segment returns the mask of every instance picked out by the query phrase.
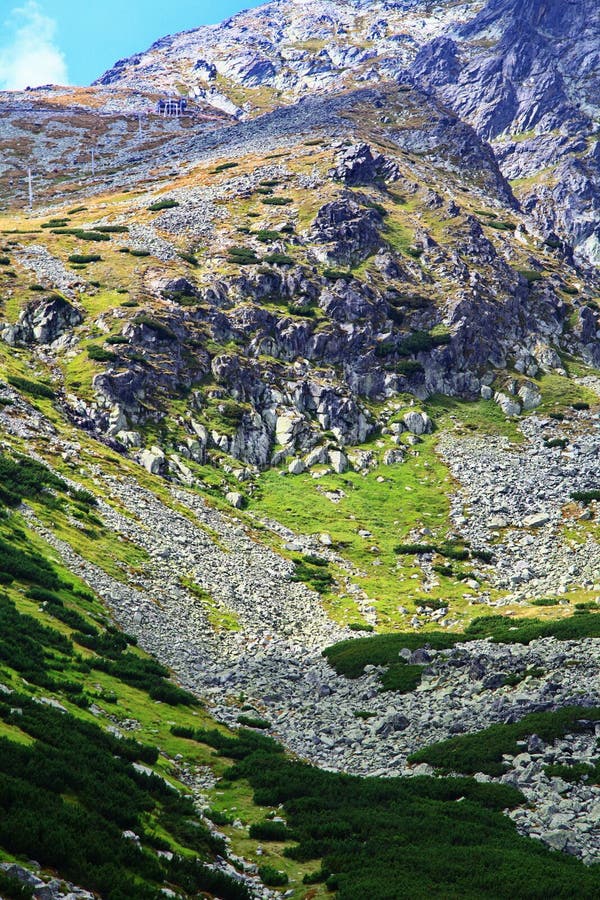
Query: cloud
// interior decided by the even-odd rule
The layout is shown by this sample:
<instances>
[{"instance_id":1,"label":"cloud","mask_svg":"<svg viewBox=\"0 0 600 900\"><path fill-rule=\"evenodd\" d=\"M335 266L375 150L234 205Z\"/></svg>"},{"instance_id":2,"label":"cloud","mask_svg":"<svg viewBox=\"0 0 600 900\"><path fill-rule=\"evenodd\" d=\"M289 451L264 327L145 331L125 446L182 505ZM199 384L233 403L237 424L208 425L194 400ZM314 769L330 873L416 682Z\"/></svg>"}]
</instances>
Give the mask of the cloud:
<instances>
[{"instance_id":1,"label":"cloud","mask_svg":"<svg viewBox=\"0 0 600 900\"><path fill-rule=\"evenodd\" d=\"M0 90L19 90L29 86L33 87L49 83L68 84L68 75L65 57L56 42L57 23L46 15L35 0L27 0L24 5L13 8L8 19L4 24L4 30L8 37L0 46Z\"/></svg>"}]
</instances>

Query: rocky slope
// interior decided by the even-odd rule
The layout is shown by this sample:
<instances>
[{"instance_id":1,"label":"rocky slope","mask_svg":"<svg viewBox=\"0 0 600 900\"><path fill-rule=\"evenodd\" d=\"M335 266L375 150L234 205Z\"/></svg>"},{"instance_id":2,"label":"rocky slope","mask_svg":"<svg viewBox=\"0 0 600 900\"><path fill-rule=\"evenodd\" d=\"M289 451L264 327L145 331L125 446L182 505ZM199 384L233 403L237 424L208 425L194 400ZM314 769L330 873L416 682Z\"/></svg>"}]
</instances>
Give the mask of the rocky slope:
<instances>
[{"instance_id":1,"label":"rocky slope","mask_svg":"<svg viewBox=\"0 0 600 900\"><path fill-rule=\"evenodd\" d=\"M13 528L86 583L114 620L207 704L207 715L234 728L248 716L300 757L328 771L388 778L433 775L433 768L410 757L441 741L577 707L576 730L527 734L495 773L475 766L476 784L522 790L509 811L519 832L565 853L575 886L589 890L600 855L596 761L600 577L598 418L600 414L600 278L595 267L598 223L597 60L598 11L592 2L299 3L280 0L213 26L160 40L148 52L120 62L90 89L40 89L0 97L0 452L41 460L63 479L72 498L91 491L94 512L45 494L0 518L0 533ZM264 848L246 830L257 814L245 794L224 787L234 812L227 833L256 897L272 895L255 878ZM200 754L178 760L202 805L219 801L222 770L203 741ZM365 657L349 679L321 651L344 640ZM189 94L188 116L172 121L154 113L156 99L174 89ZM327 895L300 883L308 872L275 848L274 861L290 872L297 900ZM164 707L150 705L148 728L165 728ZM34 203L28 210L24 168L33 161ZM385 657L385 636L396 631L407 641ZM18 584L10 596L30 612L27 589Z\"/></svg>"}]
</instances>

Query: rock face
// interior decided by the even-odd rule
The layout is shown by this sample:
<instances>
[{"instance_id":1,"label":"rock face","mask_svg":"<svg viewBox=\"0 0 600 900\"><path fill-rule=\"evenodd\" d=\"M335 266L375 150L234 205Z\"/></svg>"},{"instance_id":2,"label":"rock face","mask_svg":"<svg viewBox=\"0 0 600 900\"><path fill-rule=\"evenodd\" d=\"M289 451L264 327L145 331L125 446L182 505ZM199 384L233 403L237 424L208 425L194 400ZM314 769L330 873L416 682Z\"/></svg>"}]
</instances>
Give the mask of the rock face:
<instances>
[{"instance_id":1,"label":"rock face","mask_svg":"<svg viewBox=\"0 0 600 900\"><path fill-rule=\"evenodd\" d=\"M344 198L327 204L320 209L314 223L311 236L316 243L329 245L324 253L325 259L333 263L348 266L362 262L380 248L382 243L379 231L382 224L381 215L374 209L366 209L352 199Z\"/></svg>"},{"instance_id":2,"label":"rock face","mask_svg":"<svg viewBox=\"0 0 600 900\"><path fill-rule=\"evenodd\" d=\"M81 312L62 297L57 295L29 303L21 312L16 324L5 326L1 334L3 340L12 345L17 344L37 343L43 345L52 345L84 320Z\"/></svg>"}]
</instances>

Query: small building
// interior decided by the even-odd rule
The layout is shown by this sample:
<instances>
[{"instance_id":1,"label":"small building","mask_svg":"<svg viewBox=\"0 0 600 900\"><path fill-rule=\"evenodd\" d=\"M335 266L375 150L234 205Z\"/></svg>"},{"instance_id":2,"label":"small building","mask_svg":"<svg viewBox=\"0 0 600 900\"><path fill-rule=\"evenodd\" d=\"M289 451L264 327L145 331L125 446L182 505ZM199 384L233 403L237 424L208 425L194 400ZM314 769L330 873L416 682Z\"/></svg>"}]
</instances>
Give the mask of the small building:
<instances>
[{"instance_id":1,"label":"small building","mask_svg":"<svg viewBox=\"0 0 600 900\"><path fill-rule=\"evenodd\" d=\"M157 113L165 117L178 117L185 114L187 107L187 100L184 98L161 98L157 104Z\"/></svg>"}]
</instances>

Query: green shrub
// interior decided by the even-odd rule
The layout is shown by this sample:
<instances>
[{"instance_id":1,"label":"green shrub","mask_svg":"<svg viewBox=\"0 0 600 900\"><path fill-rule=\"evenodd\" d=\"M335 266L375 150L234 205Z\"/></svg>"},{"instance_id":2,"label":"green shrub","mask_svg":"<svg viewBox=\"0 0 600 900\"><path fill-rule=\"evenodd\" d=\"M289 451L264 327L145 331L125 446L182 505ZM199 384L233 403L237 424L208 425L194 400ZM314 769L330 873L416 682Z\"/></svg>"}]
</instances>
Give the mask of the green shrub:
<instances>
[{"instance_id":1,"label":"green shrub","mask_svg":"<svg viewBox=\"0 0 600 900\"><path fill-rule=\"evenodd\" d=\"M0 265L10 265L10 258L7 256L0 256Z\"/></svg>"},{"instance_id":2,"label":"green shrub","mask_svg":"<svg viewBox=\"0 0 600 900\"><path fill-rule=\"evenodd\" d=\"M19 376L10 376L6 379L13 387L36 398L55 399L56 395L54 391L47 385L39 381L34 382Z\"/></svg>"},{"instance_id":3,"label":"green shrub","mask_svg":"<svg viewBox=\"0 0 600 900\"><path fill-rule=\"evenodd\" d=\"M172 199L162 199L164 200L157 201L151 204L148 208L149 211L159 211L174 208L180 205L178 202Z\"/></svg>"},{"instance_id":4,"label":"green shrub","mask_svg":"<svg viewBox=\"0 0 600 900\"><path fill-rule=\"evenodd\" d=\"M114 362L117 358L115 354L96 345L88 345L87 352L89 358L94 361L105 362Z\"/></svg>"},{"instance_id":5,"label":"green shrub","mask_svg":"<svg viewBox=\"0 0 600 900\"><path fill-rule=\"evenodd\" d=\"M436 546L431 544L423 543L408 543L406 544L401 544L394 547L394 552L400 555L416 555L427 554L436 552Z\"/></svg>"},{"instance_id":6,"label":"green shrub","mask_svg":"<svg viewBox=\"0 0 600 900\"><path fill-rule=\"evenodd\" d=\"M259 823L251 825L249 831L250 838L266 841L283 842L290 840L290 832L285 823L272 821L267 819Z\"/></svg>"},{"instance_id":7,"label":"green shrub","mask_svg":"<svg viewBox=\"0 0 600 900\"><path fill-rule=\"evenodd\" d=\"M517 269L517 272L525 278L525 279L530 285L543 279L543 275L536 270L532 269Z\"/></svg>"},{"instance_id":8,"label":"green shrub","mask_svg":"<svg viewBox=\"0 0 600 900\"><path fill-rule=\"evenodd\" d=\"M269 865L264 865L259 867L258 873L261 880L266 886L275 887L286 886L289 880L287 874Z\"/></svg>"},{"instance_id":9,"label":"green shrub","mask_svg":"<svg viewBox=\"0 0 600 900\"><path fill-rule=\"evenodd\" d=\"M73 254L68 257L69 262L82 265L95 262L101 261L102 259L101 255L97 254Z\"/></svg>"},{"instance_id":10,"label":"green shrub","mask_svg":"<svg viewBox=\"0 0 600 900\"><path fill-rule=\"evenodd\" d=\"M162 322L149 316L143 314L136 317L134 323L138 325L142 325L152 330L159 335L160 338L164 340L175 340L176 336L172 329Z\"/></svg>"},{"instance_id":11,"label":"green shrub","mask_svg":"<svg viewBox=\"0 0 600 900\"><path fill-rule=\"evenodd\" d=\"M144 249L130 249L130 254L135 257L143 258L151 255L149 250Z\"/></svg>"},{"instance_id":12,"label":"green shrub","mask_svg":"<svg viewBox=\"0 0 600 900\"><path fill-rule=\"evenodd\" d=\"M78 229L64 228L59 229L53 229L52 234L67 234L72 235L81 240L92 242L105 242L110 240L110 235L96 231L86 231Z\"/></svg>"},{"instance_id":13,"label":"green shrub","mask_svg":"<svg viewBox=\"0 0 600 900\"><path fill-rule=\"evenodd\" d=\"M96 229L97 232L110 234L111 233L127 233L129 230L128 226L120 225L105 225L101 226L97 226Z\"/></svg>"},{"instance_id":14,"label":"green shrub","mask_svg":"<svg viewBox=\"0 0 600 900\"><path fill-rule=\"evenodd\" d=\"M233 247L228 250L228 261L240 265L256 264L260 262L260 260L256 255L255 251L250 248L238 247Z\"/></svg>"},{"instance_id":15,"label":"green shrub","mask_svg":"<svg viewBox=\"0 0 600 900\"><path fill-rule=\"evenodd\" d=\"M423 666L417 665L411 665L401 662L397 662L389 666L386 672L381 675L379 679L381 683L383 691L394 691L400 693L408 693L415 690L421 682Z\"/></svg>"},{"instance_id":16,"label":"green shrub","mask_svg":"<svg viewBox=\"0 0 600 900\"><path fill-rule=\"evenodd\" d=\"M489 227L499 230L506 231L510 231L514 232L516 230L516 226L514 223L503 221L489 221L484 223Z\"/></svg>"},{"instance_id":17,"label":"green shrub","mask_svg":"<svg viewBox=\"0 0 600 900\"><path fill-rule=\"evenodd\" d=\"M12 877L0 869L0 895L7 900L29 900L34 897L33 888Z\"/></svg>"},{"instance_id":18,"label":"green shrub","mask_svg":"<svg viewBox=\"0 0 600 900\"><path fill-rule=\"evenodd\" d=\"M264 262L274 265L283 266L289 266L294 264L294 260L288 255L281 253L273 253L267 254L264 258Z\"/></svg>"},{"instance_id":19,"label":"green shrub","mask_svg":"<svg viewBox=\"0 0 600 900\"><path fill-rule=\"evenodd\" d=\"M569 707L554 712L532 713L515 723L494 725L474 734L461 735L430 746L411 755L408 761L418 763L425 762L446 773L455 772L470 774L481 772L495 776L501 775L507 770L502 758L504 754L517 755L520 751L519 742L536 733L544 742L551 742L569 732L578 732L586 730L588 721L600 721L600 710L580 707Z\"/></svg>"},{"instance_id":20,"label":"green shrub","mask_svg":"<svg viewBox=\"0 0 600 900\"><path fill-rule=\"evenodd\" d=\"M180 251L178 255L183 260L193 267L197 267L199 265L197 257L193 254L185 251Z\"/></svg>"},{"instance_id":21,"label":"green shrub","mask_svg":"<svg viewBox=\"0 0 600 900\"><path fill-rule=\"evenodd\" d=\"M238 167L239 163L231 161L220 164L214 168L213 174L217 174L226 170Z\"/></svg>"},{"instance_id":22,"label":"green shrub","mask_svg":"<svg viewBox=\"0 0 600 900\"><path fill-rule=\"evenodd\" d=\"M279 206L284 206L293 203L292 198L283 197L275 196L270 196L266 197L263 197L261 202L266 205Z\"/></svg>"},{"instance_id":23,"label":"green shrub","mask_svg":"<svg viewBox=\"0 0 600 900\"><path fill-rule=\"evenodd\" d=\"M395 369L399 374L408 375L419 374L424 372L424 368L422 364L414 360L399 360L395 365Z\"/></svg>"},{"instance_id":24,"label":"green shrub","mask_svg":"<svg viewBox=\"0 0 600 900\"><path fill-rule=\"evenodd\" d=\"M588 403L584 402L576 402L572 404L572 409L578 411L590 410L590 406Z\"/></svg>"},{"instance_id":25,"label":"green shrub","mask_svg":"<svg viewBox=\"0 0 600 900\"><path fill-rule=\"evenodd\" d=\"M239 715L237 719L238 724L248 728L267 729L271 727L271 723L269 721L257 716Z\"/></svg>"},{"instance_id":26,"label":"green shrub","mask_svg":"<svg viewBox=\"0 0 600 900\"><path fill-rule=\"evenodd\" d=\"M328 562L318 559L316 562L314 557L307 556L294 559L294 573L291 580L297 582L303 582L320 594L325 594L329 592L334 582L334 578L329 571Z\"/></svg>"},{"instance_id":27,"label":"green shrub","mask_svg":"<svg viewBox=\"0 0 600 900\"><path fill-rule=\"evenodd\" d=\"M248 780L254 789L255 802L270 807L282 806L297 845L285 848L285 855L304 863L320 858L321 869L303 880L307 883L327 882L341 900L390 900L400 895L411 898L442 897L507 900L523 896L523 885L536 884L529 900L552 896L596 898L600 883L600 873L563 854L552 853L542 843L519 836L503 810L524 804L523 795L508 785L480 784L469 778L363 778L325 771L286 757L274 742L252 744L242 732L237 743L216 731L197 733L197 739L216 748L223 755L238 761L226 774L229 781Z\"/></svg>"},{"instance_id":28,"label":"green shrub","mask_svg":"<svg viewBox=\"0 0 600 900\"><path fill-rule=\"evenodd\" d=\"M401 344L398 348L398 352L402 355L408 356L423 352L429 352L438 347L451 343L451 335L447 334L443 334L435 335L428 332L420 331L416 331L403 337Z\"/></svg>"},{"instance_id":29,"label":"green shrub","mask_svg":"<svg viewBox=\"0 0 600 900\"><path fill-rule=\"evenodd\" d=\"M276 231L265 229L261 229L255 235L258 240L263 243L268 243L282 239L281 238L281 234Z\"/></svg>"}]
</instances>

